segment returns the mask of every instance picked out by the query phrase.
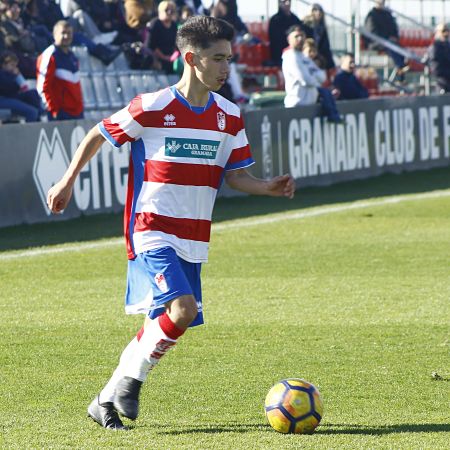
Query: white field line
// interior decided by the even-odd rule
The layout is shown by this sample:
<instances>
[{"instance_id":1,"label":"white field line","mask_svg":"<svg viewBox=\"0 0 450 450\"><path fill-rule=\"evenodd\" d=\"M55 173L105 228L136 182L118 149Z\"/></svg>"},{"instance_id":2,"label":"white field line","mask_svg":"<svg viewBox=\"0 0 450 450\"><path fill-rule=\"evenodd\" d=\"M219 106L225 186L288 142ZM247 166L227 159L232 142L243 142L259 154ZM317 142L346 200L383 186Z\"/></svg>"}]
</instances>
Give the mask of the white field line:
<instances>
[{"instance_id":1,"label":"white field line","mask_svg":"<svg viewBox=\"0 0 450 450\"><path fill-rule=\"evenodd\" d=\"M228 222L217 224L213 224L212 231L220 232L235 229L275 223L290 220L297 220L353 210L419 200L447 197L450 196L450 190L438 190L425 193L386 197L374 200L360 201L332 206L320 206L296 212L276 213L266 216L250 219L240 219ZM7 252L0 255L0 261L49 255L70 252L76 252L94 249L108 248L119 245L124 245L124 238L113 238L94 242L85 242L72 244L58 245L47 248L37 248L29 250Z\"/></svg>"}]
</instances>

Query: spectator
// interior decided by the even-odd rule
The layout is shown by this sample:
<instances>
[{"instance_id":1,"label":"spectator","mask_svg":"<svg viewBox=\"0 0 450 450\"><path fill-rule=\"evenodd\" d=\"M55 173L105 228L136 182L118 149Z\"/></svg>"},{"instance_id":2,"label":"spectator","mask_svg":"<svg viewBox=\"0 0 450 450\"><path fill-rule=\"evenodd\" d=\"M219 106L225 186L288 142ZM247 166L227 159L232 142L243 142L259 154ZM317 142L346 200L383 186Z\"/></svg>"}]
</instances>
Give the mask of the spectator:
<instances>
[{"instance_id":1,"label":"spectator","mask_svg":"<svg viewBox=\"0 0 450 450\"><path fill-rule=\"evenodd\" d=\"M296 15L291 12L291 0L279 0L279 8L277 13L269 19L269 39L272 63L277 66L282 66L282 55L283 49L287 47L288 43L286 37L286 33L289 28L294 25L298 25L302 27L307 37L313 37L313 33L311 29L302 22Z\"/></svg>"},{"instance_id":2,"label":"spectator","mask_svg":"<svg viewBox=\"0 0 450 450\"><path fill-rule=\"evenodd\" d=\"M73 39L73 29L68 21L62 20L55 24L53 33L54 39L54 44L48 47L39 57L37 63L37 88L43 102L48 112L49 120L60 120L79 119L83 118L83 103L79 72L79 61L71 50L71 46Z\"/></svg>"},{"instance_id":3,"label":"spectator","mask_svg":"<svg viewBox=\"0 0 450 450\"><path fill-rule=\"evenodd\" d=\"M337 110L333 96L329 90L321 87L326 79L326 73L316 65L312 59L310 59L316 55L311 51L316 49L310 46L303 49L305 38L305 33L300 26L294 25L287 30L287 39L290 47L284 51L282 59L282 69L285 80L285 84L286 96L284 102L286 107L291 107L314 104L320 101L323 111L326 115L329 121L340 123L342 119Z\"/></svg>"},{"instance_id":4,"label":"spectator","mask_svg":"<svg viewBox=\"0 0 450 450\"><path fill-rule=\"evenodd\" d=\"M123 0L125 12L125 19L127 24L131 29L138 30L143 29L150 20L154 14L154 0Z\"/></svg>"},{"instance_id":5,"label":"spectator","mask_svg":"<svg viewBox=\"0 0 450 450\"><path fill-rule=\"evenodd\" d=\"M443 94L450 92L450 54L449 31L448 24L442 23L437 25L435 32L435 36L433 44L429 47L428 55L431 71L436 78L438 86Z\"/></svg>"},{"instance_id":6,"label":"spectator","mask_svg":"<svg viewBox=\"0 0 450 450\"><path fill-rule=\"evenodd\" d=\"M201 15L210 15L210 10L212 9L214 1L212 0L211 1L211 6L210 8L206 8L203 4L202 0L175 0L175 2L180 12L183 8L185 6L189 7L193 12L195 16L196 14Z\"/></svg>"},{"instance_id":7,"label":"spectator","mask_svg":"<svg viewBox=\"0 0 450 450\"><path fill-rule=\"evenodd\" d=\"M311 13L304 18L304 23L312 29L313 33L313 37L317 47L318 53L323 59L325 64L323 68L326 70L334 69L335 65L330 46L329 38L325 20L325 16L323 8L318 3L314 3L311 8Z\"/></svg>"},{"instance_id":8,"label":"spectator","mask_svg":"<svg viewBox=\"0 0 450 450\"><path fill-rule=\"evenodd\" d=\"M181 7L179 19L178 24L178 28L187 21L187 19L191 17L195 14L193 9L189 6L185 5Z\"/></svg>"},{"instance_id":9,"label":"spectator","mask_svg":"<svg viewBox=\"0 0 450 450\"><path fill-rule=\"evenodd\" d=\"M63 19L63 15L59 6L55 2L54 0L26 0L22 13L22 17L26 28L31 31L34 36L37 52L40 53L46 48L53 43L52 29L56 22Z\"/></svg>"},{"instance_id":10,"label":"spectator","mask_svg":"<svg viewBox=\"0 0 450 450\"><path fill-rule=\"evenodd\" d=\"M22 74L27 78L31 78L35 77L36 49L35 41L31 32L25 28L23 21L20 16L21 12L21 7L18 1L12 0L3 1L3 11L0 20L0 30L4 37L5 48L14 52L19 57L19 68Z\"/></svg>"},{"instance_id":11,"label":"spectator","mask_svg":"<svg viewBox=\"0 0 450 450\"><path fill-rule=\"evenodd\" d=\"M108 5L102 0L60 0L60 6L64 17L70 18L70 22L73 27L75 32L80 32L90 39L97 43L109 44L114 40L117 35L117 31L111 30L107 33L102 33L98 26L109 20L109 12Z\"/></svg>"},{"instance_id":12,"label":"spectator","mask_svg":"<svg viewBox=\"0 0 450 450\"><path fill-rule=\"evenodd\" d=\"M25 118L26 122L32 122L39 121L41 112L40 99L39 95L35 89L29 89L23 76L18 69L18 58L12 51L4 51L0 56L0 109L10 109L13 115L21 116Z\"/></svg>"},{"instance_id":13,"label":"spectator","mask_svg":"<svg viewBox=\"0 0 450 450\"><path fill-rule=\"evenodd\" d=\"M348 100L369 98L368 90L364 87L355 75L355 64L354 55L351 53L347 53L342 56L340 66L340 72L335 76L334 80L335 94L339 100Z\"/></svg>"},{"instance_id":14,"label":"spectator","mask_svg":"<svg viewBox=\"0 0 450 450\"><path fill-rule=\"evenodd\" d=\"M164 71L168 74L174 73L173 67L173 63L176 58L176 47L175 40L177 31L176 16L176 4L172 1L163 0L158 6L158 17L150 24L150 37L148 45L152 51L154 56L160 61L163 72Z\"/></svg>"},{"instance_id":15,"label":"spectator","mask_svg":"<svg viewBox=\"0 0 450 450\"><path fill-rule=\"evenodd\" d=\"M211 9L211 16L217 18L221 19L226 21L234 27L235 31L235 41L239 43L248 32L248 28L238 15L238 8L236 0L219 0Z\"/></svg>"},{"instance_id":16,"label":"spectator","mask_svg":"<svg viewBox=\"0 0 450 450\"><path fill-rule=\"evenodd\" d=\"M399 32L396 20L389 9L385 7L385 0L375 0L375 5L367 15L365 21L365 28L370 32L380 37L390 41L398 46L399 44ZM370 40L366 40L369 49L380 51L385 51L392 59L396 67L397 77L401 82L404 78L404 74L410 67L405 64L405 60L404 56L375 42Z\"/></svg>"}]
</instances>

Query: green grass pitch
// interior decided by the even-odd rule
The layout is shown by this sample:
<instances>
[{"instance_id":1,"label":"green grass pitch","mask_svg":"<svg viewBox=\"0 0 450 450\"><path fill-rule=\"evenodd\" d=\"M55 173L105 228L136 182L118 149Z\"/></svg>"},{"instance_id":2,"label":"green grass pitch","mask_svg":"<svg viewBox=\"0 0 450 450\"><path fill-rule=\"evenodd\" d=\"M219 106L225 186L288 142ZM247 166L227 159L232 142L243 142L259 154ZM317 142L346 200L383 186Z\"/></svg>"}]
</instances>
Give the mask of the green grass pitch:
<instances>
[{"instance_id":1,"label":"green grass pitch","mask_svg":"<svg viewBox=\"0 0 450 450\"><path fill-rule=\"evenodd\" d=\"M33 448L226 449L449 449L450 435L450 333L450 168L446 168L298 191L294 201L260 198L220 199L216 208L209 263L203 266L203 284L206 325L189 331L153 371L142 391L141 414L129 433L105 431L86 417L86 407L112 373L120 352L141 325L142 316L125 316L122 303L126 272L125 247L119 243L121 216L105 215L47 225L23 226L0 230L0 448ZM315 384L323 394L325 410L321 425L312 436L278 434L265 423L263 400L272 383L286 377L301 377Z\"/></svg>"}]
</instances>

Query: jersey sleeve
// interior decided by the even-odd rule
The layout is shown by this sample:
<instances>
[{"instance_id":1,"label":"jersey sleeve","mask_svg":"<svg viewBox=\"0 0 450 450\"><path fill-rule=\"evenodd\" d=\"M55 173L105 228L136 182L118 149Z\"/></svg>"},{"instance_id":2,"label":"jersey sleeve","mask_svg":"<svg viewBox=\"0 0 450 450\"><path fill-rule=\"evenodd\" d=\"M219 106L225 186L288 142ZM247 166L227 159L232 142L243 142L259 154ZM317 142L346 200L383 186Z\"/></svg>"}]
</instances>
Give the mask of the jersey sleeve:
<instances>
[{"instance_id":1,"label":"jersey sleeve","mask_svg":"<svg viewBox=\"0 0 450 450\"><path fill-rule=\"evenodd\" d=\"M110 143L116 147L120 147L127 142L132 142L140 139L144 129L143 125L141 125L142 119L145 113L142 106L142 99L140 95L132 100L127 106L112 115L108 118L103 119L98 125L99 129L102 134Z\"/></svg>"},{"instance_id":2,"label":"jersey sleeve","mask_svg":"<svg viewBox=\"0 0 450 450\"><path fill-rule=\"evenodd\" d=\"M60 103L60 94L55 87L55 78L56 64L54 56L46 52L45 52L38 58L37 65L37 89L40 95L42 102L50 113L55 116L58 112L61 106Z\"/></svg>"},{"instance_id":3,"label":"jersey sleeve","mask_svg":"<svg viewBox=\"0 0 450 450\"><path fill-rule=\"evenodd\" d=\"M229 158L225 167L225 170L234 170L244 168L253 165L254 163L247 137L242 117L240 117L238 123L238 130L236 134L232 140L232 150Z\"/></svg>"}]
</instances>

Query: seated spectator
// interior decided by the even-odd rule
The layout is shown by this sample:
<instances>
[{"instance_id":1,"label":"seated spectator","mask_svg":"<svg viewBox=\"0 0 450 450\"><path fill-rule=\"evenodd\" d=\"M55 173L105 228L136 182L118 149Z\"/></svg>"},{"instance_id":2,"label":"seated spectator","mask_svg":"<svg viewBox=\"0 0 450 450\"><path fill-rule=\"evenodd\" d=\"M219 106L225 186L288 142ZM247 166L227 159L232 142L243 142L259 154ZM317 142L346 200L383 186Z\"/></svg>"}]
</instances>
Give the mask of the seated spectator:
<instances>
[{"instance_id":1,"label":"seated spectator","mask_svg":"<svg viewBox=\"0 0 450 450\"><path fill-rule=\"evenodd\" d=\"M23 76L18 69L18 58L12 51L4 51L0 56L0 109L10 109L13 115L24 117L27 122L34 122L40 120L41 108L41 104L39 95L35 89L29 89Z\"/></svg>"},{"instance_id":2,"label":"seated spectator","mask_svg":"<svg viewBox=\"0 0 450 450\"><path fill-rule=\"evenodd\" d=\"M180 13L184 6L188 7L193 11L194 15L210 15L210 12L213 6L214 0L210 1L211 6L207 9L203 4L202 0L175 0L176 5L179 9Z\"/></svg>"},{"instance_id":3,"label":"seated spectator","mask_svg":"<svg viewBox=\"0 0 450 450\"><path fill-rule=\"evenodd\" d=\"M131 29L138 30L143 29L153 16L154 16L155 4L154 0L123 0L123 2L125 13L125 19L127 24Z\"/></svg>"},{"instance_id":4,"label":"seated spectator","mask_svg":"<svg viewBox=\"0 0 450 450\"><path fill-rule=\"evenodd\" d=\"M446 93L450 92L450 52L449 31L449 27L444 22L436 26L434 41L428 51L428 55L431 72L436 78L438 86L440 89L441 93Z\"/></svg>"},{"instance_id":5,"label":"seated spectator","mask_svg":"<svg viewBox=\"0 0 450 450\"><path fill-rule=\"evenodd\" d=\"M324 69L327 70L333 69L335 65L330 46L329 38L326 24L324 11L320 4L314 3L311 8L311 13L303 19L304 23L312 29L313 33L313 37L316 44L318 53L324 61Z\"/></svg>"},{"instance_id":6,"label":"seated spectator","mask_svg":"<svg viewBox=\"0 0 450 450\"><path fill-rule=\"evenodd\" d=\"M211 16L217 18L224 20L231 24L235 30L235 40L238 44L243 39L246 34L248 34L248 28L238 15L238 8L236 0L219 0L211 9Z\"/></svg>"},{"instance_id":7,"label":"seated spectator","mask_svg":"<svg viewBox=\"0 0 450 450\"><path fill-rule=\"evenodd\" d=\"M321 87L326 79L326 73L316 65L310 56L315 56L311 46L304 48L305 33L301 27L295 25L287 30L287 39L290 46L283 52L282 63L282 69L285 80L285 84L286 96L284 101L285 107L293 107L303 105L311 105L320 102L323 110L329 121L340 123L342 119L337 110L334 99L330 91Z\"/></svg>"},{"instance_id":8,"label":"seated spectator","mask_svg":"<svg viewBox=\"0 0 450 450\"><path fill-rule=\"evenodd\" d=\"M168 74L174 73L173 67L173 63L177 56L175 56L176 50L175 40L177 31L176 14L176 4L172 1L163 0L158 7L158 16L151 24L149 29L150 35L148 46L152 51L155 58L158 59L161 64L162 70Z\"/></svg>"},{"instance_id":9,"label":"seated spectator","mask_svg":"<svg viewBox=\"0 0 450 450\"><path fill-rule=\"evenodd\" d=\"M348 100L368 98L369 96L368 90L364 87L355 75L355 64L354 55L351 53L346 53L341 57L340 72L335 76L333 84L334 84L336 97L340 100Z\"/></svg>"},{"instance_id":10,"label":"seated spectator","mask_svg":"<svg viewBox=\"0 0 450 450\"><path fill-rule=\"evenodd\" d=\"M55 0L26 0L21 15L26 28L32 32L36 45L37 53L41 53L46 48L53 43L53 38L51 30L56 22L63 19L63 15L59 6L55 2Z\"/></svg>"},{"instance_id":11,"label":"seated spectator","mask_svg":"<svg viewBox=\"0 0 450 450\"><path fill-rule=\"evenodd\" d=\"M70 21L73 27L75 32L80 32L96 43L109 44L114 40L117 35L117 31L111 30L107 33L102 33L99 26L109 20L109 9L107 4L102 0L60 0L60 6L64 16L71 19Z\"/></svg>"},{"instance_id":12,"label":"seated spectator","mask_svg":"<svg viewBox=\"0 0 450 450\"><path fill-rule=\"evenodd\" d=\"M178 24L178 28L179 27L186 22L186 20L194 15L194 10L189 6L185 5L181 7Z\"/></svg>"},{"instance_id":13,"label":"seated spectator","mask_svg":"<svg viewBox=\"0 0 450 450\"><path fill-rule=\"evenodd\" d=\"M32 34L25 26L21 17L21 5L15 0L3 0L3 11L0 18L0 30L3 35L5 43L5 48L14 52L19 57L19 68L22 74L27 78L31 78L35 77L35 70L34 70L37 52L34 38Z\"/></svg>"},{"instance_id":14,"label":"seated spectator","mask_svg":"<svg viewBox=\"0 0 450 450\"><path fill-rule=\"evenodd\" d=\"M365 19L365 27L368 31L397 45L399 45L399 32L397 23L390 10L385 7L385 0L376 0L375 5L368 14ZM392 59L396 67L398 80L403 81L405 72L409 69L409 66L405 64L405 60L404 56L373 41L367 40L368 48L372 50L385 51Z\"/></svg>"},{"instance_id":15,"label":"seated spectator","mask_svg":"<svg viewBox=\"0 0 450 450\"><path fill-rule=\"evenodd\" d=\"M296 15L291 12L291 0L279 0L279 8L277 13L269 19L269 40L272 63L277 66L282 66L282 56L283 50L287 47L288 43L286 37L286 33L289 28L294 25L298 25L302 27L307 37L313 37L313 32L310 27L306 26Z\"/></svg>"},{"instance_id":16,"label":"seated spectator","mask_svg":"<svg viewBox=\"0 0 450 450\"><path fill-rule=\"evenodd\" d=\"M83 118L83 101L80 80L78 59L71 50L73 38L73 29L68 21L63 20L56 23L54 27L54 44L47 48L39 57L37 63L37 89L46 108L49 120L60 120L79 119Z\"/></svg>"}]
</instances>

